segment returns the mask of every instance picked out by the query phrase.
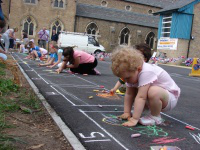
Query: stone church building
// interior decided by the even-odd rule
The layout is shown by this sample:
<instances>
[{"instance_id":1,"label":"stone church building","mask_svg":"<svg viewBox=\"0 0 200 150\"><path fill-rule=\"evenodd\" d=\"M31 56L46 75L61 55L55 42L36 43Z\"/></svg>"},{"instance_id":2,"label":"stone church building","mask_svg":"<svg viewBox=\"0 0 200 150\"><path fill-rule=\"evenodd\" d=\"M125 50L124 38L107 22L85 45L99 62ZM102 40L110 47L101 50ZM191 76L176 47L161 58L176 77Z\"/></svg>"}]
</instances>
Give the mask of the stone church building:
<instances>
[{"instance_id":1,"label":"stone church building","mask_svg":"<svg viewBox=\"0 0 200 150\"><path fill-rule=\"evenodd\" d=\"M34 38L36 42L38 38L37 34L44 26L49 30L51 36L52 29L56 29L57 32L62 31L79 32L97 35L96 39L100 44L104 46L107 52L111 52L113 48L119 45L127 45L131 46L143 42L149 44L152 49L156 49L157 35L158 26L159 22L159 16L153 16L152 13L156 12L163 9L165 5L173 4L175 0L3 0L2 6L3 12L7 22L7 27L12 28L16 27L20 30L16 33L16 37L20 39L21 37L22 30L26 30L28 33L30 39Z\"/></svg>"}]
</instances>

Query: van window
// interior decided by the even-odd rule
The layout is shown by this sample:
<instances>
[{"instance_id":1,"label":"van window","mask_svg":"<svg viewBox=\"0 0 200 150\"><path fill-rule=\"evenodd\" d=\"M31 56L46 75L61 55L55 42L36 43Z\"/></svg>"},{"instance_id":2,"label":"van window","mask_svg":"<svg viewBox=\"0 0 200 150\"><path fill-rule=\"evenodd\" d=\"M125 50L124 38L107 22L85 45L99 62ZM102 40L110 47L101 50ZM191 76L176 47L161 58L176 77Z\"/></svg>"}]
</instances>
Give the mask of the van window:
<instances>
[{"instance_id":1,"label":"van window","mask_svg":"<svg viewBox=\"0 0 200 150\"><path fill-rule=\"evenodd\" d=\"M95 46L99 46L99 44L94 38L90 37L88 37L88 44L93 44Z\"/></svg>"}]
</instances>

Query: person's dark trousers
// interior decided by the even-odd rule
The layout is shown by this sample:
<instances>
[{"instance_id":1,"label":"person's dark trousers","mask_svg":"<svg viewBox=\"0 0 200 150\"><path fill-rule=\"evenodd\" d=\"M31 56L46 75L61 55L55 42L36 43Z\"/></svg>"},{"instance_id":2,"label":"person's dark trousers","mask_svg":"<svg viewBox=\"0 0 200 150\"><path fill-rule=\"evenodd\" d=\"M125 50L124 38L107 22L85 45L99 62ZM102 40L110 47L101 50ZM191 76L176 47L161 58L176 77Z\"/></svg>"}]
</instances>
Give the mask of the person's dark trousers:
<instances>
[{"instance_id":1,"label":"person's dark trousers","mask_svg":"<svg viewBox=\"0 0 200 150\"><path fill-rule=\"evenodd\" d=\"M9 48L12 48L13 50L14 44L14 39L9 39L10 43Z\"/></svg>"},{"instance_id":2,"label":"person's dark trousers","mask_svg":"<svg viewBox=\"0 0 200 150\"><path fill-rule=\"evenodd\" d=\"M76 68L70 68L70 72L71 71L75 73L83 74L87 74L96 75L96 71L94 71L94 69L97 65L98 63L96 57L95 60L93 63L89 63L79 64L80 65Z\"/></svg>"}]
</instances>

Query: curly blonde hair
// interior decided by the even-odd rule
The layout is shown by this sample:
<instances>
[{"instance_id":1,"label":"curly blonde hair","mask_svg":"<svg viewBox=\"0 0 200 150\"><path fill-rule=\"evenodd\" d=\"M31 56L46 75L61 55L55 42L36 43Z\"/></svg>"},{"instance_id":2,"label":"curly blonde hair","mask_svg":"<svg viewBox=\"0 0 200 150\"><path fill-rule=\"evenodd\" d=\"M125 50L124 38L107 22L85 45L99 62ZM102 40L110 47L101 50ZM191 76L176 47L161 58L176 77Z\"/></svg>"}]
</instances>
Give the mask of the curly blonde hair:
<instances>
[{"instance_id":1,"label":"curly blonde hair","mask_svg":"<svg viewBox=\"0 0 200 150\"><path fill-rule=\"evenodd\" d=\"M121 77L121 76L125 70L126 71L135 72L139 66L142 66L144 59L142 54L140 53L135 49L131 47L117 47L112 54L111 61L112 61L112 65L111 68L114 74L115 75L119 77Z\"/></svg>"}]
</instances>

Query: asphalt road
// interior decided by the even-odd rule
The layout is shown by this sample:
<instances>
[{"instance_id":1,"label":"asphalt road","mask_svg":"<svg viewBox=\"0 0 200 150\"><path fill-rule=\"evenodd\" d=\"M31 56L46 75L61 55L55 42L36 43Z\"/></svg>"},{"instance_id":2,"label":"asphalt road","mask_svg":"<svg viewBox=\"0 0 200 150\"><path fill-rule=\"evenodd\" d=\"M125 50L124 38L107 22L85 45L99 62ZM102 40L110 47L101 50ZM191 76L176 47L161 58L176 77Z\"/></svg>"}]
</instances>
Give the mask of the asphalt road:
<instances>
[{"instance_id":1,"label":"asphalt road","mask_svg":"<svg viewBox=\"0 0 200 150\"><path fill-rule=\"evenodd\" d=\"M53 71L56 69L51 69L44 67L37 67L38 62L24 59L24 55L15 53L13 55L23 69L52 107L77 137L87 150L120 150L124 149L137 150L149 150L151 146L158 146L162 145L172 146L176 146L184 150L200 150L200 124L199 120L200 112L199 110L200 106L199 92L200 94L200 78L193 77L189 77L190 70L188 69L167 66L161 65L172 77L181 89L181 95L177 106L174 110L162 114L162 116L165 120L165 124L157 126L144 126L140 125L130 128L121 126L122 121L115 117L123 113L123 98L121 95L119 100L113 100L97 97L95 92L92 90L97 89L102 90L101 85L102 85L107 89L111 89L115 84L118 78L113 75L110 68L111 64L110 61L99 61L97 69L102 73L101 76L94 76L90 75L86 76L80 75L76 75L65 72L57 74ZM130 138L133 133L139 133L142 135L137 138ZM194 126L195 130L190 130L185 128L186 125ZM89 99L89 96L93 96L93 99Z\"/></svg>"}]
</instances>

